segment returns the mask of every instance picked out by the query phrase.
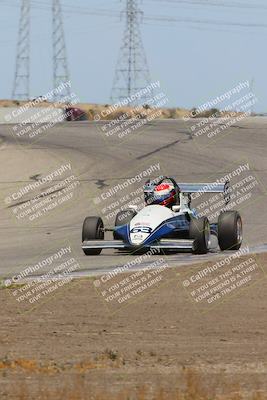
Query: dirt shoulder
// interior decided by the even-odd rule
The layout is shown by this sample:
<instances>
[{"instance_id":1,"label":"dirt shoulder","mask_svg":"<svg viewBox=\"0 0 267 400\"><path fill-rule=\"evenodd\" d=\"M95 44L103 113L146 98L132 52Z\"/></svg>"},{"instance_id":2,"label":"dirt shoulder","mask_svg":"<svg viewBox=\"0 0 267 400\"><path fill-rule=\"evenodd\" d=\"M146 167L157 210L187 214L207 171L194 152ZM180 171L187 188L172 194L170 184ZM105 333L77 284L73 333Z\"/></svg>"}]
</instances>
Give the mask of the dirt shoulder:
<instances>
[{"instance_id":1,"label":"dirt shoulder","mask_svg":"<svg viewBox=\"0 0 267 400\"><path fill-rule=\"evenodd\" d=\"M266 281L265 268L267 255L261 255L236 260L204 276L202 272L215 263L161 270L162 279L139 293L134 299L110 306L93 279L72 282L48 298L46 302L32 310L21 314L21 308L17 307L11 289L0 289L1 314L0 335L0 399L45 399L44 393L50 392L52 399L83 399L98 393L99 398L146 398L181 398L193 390L195 398L206 399L228 393L239 392L246 397L258 390L267 391L267 357L266 334L267 326ZM214 288L213 294L221 293L217 283L209 283L216 276L227 273L230 268L235 268L236 272L247 271L242 278L252 275L251 279L210 303L196 299L195 292L204 293L203 285ZM116 276L116 283L122 282L129 274ZM201 275L201 285L191 280ZM244 268L237 268L241 262L246 262Z\"/></svg>"}]
</instances>

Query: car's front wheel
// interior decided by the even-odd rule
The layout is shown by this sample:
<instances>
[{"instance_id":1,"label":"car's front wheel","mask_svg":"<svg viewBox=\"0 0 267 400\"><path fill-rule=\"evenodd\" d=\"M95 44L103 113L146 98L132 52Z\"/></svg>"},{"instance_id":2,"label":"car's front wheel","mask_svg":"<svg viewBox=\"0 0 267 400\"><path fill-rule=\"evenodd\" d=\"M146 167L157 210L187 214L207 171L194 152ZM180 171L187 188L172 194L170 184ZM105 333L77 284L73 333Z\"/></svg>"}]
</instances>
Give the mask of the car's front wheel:
<instances>
[{"instance_id":1,"label":"car's front wheel","mask_svg":"<svg viewBox=\"0 0 267 400\"><path fill-rule=\"evenodd\" d=\"M210 239L210 225L207 217L203 217L199 218L193 218L190 220L189 233L189 238L194 239L194 243L193 252L196 254L205 254L209 251Z\"/></svg>"},{"instance_id":2,"label":"car's front wheel","mask_svg":"<svg viewBox=\"0 0 267 400\"><path fill-rule=\"evenodd\" d=\"M82 231L82 241L99 240L103 240L104 238L104 225L102 219L99 217L93 216L91 217L87 217L84 221ZM83 249L85 255L98 255L101 253L102 249Z\"/></svg>"}]
</instances>

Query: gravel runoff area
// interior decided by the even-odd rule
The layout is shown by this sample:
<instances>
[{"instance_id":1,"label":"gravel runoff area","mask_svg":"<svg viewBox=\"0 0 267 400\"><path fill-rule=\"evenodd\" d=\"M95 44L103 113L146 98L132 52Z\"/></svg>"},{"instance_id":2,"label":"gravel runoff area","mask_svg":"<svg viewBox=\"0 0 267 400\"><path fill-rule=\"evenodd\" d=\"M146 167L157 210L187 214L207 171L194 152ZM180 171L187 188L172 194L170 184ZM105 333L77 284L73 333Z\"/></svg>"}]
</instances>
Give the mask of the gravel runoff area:
<instances>
[{"instance_id":1,"label":"gravel runoff area","mask_svg":"<svg viewBox=\"0 0 267 400\"><path fill-rule=\"evenodd\" d=\"M170 269L164 262L139 273L133 272L72 281L47 295L44 301L35 303L35 308L31 309L26 299L18 301L17 290L23 292L24 285L0 290L1 313L0 336L0 399L66 399L113 398L123 399L170 398L185 399L232 398L262 398L267 389L266 302L266 277L265 272L266 254L226 258L224 263L217 264L213 261L206 263Z\"/></svg>"}]
</instances>

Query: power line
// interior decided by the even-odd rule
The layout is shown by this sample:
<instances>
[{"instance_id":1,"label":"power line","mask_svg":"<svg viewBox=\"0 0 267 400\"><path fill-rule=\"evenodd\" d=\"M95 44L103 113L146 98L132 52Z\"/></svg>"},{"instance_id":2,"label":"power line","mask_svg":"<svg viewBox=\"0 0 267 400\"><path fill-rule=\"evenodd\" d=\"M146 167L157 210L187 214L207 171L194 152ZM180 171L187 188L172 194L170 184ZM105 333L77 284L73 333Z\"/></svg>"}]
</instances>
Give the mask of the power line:
<instances>
[{"instance_id":1,"label":"power line","mask_svg":"<svg viewBox=\"0 0 267 400\"><path fill-rule=\"evenodd\" d=\"M221 25L246 28L266 28L267 25L263 23L244 23L236 21L231 22L231 21L196 19L181 18L165 15L147 15L143 17L143 22L149 22L153 21L157 22L178 23L189 23L203 25ZM252 9L267 9L267 6L256 4L253 5L240 3L225 3L209 0L203 2L200 0L146 0L144 1L158 3L164 5L167 3L177 5L184 4L189 5L223 7L238 7ZM113 10L103 9L95 9L80 7L74 7L69 5L63 4L61 8L63 14L86 16L87 15L94 16L119 18L120 14L119 12ZM47 11L50 9L48 3L39 0L31 0L32 8L41 9ZM9 6L18 7L18 4L2 3Z\"/></svg>"},{"instance_id":2,"label":"power line","mask_svg":"<svg viewBox=\"0 0 267 400\"><path fill-rule=\"evenodd\" d=\"M217 20L198 19L178 17L164 16L152 15L154 16L146 16L143 20L162 21L176 23L176 22L181 23L203 24L208 25L234 26L240 27L251 28L267 28L267 24L263 23L258 23L236 22Z\"/></svg>"},{"instance_id":3,"label":"power line","mask_svg":"<svg viewBox=\"0 0 267 400\"><path fill-rule=\"evenodd\" d=\"M73 14L82 15L103 16L110 17L114 17L118 18L120 15L120 13L113 10L107 9L101 9L82 7L72 6L62 3L61 4L61 10L63 14L68 14L75 15ZM46 2L35 0L31 0L31 5L33 9L36 9L50 12L51 8L50 4ZM20 3L10 3L10 0L6 0L8 1L6 2L5 3L4 0L0 3L0 6L2 4L6 6L16 8L20 7Z\"/></svg>"},{"instance_id":4,"label":"power line","mask_svg":"<svg viewBox=\"0 0 267 400\"><path fill-rule=\"evenodd\" d=\"M180 4L191 5L207 6L216 7L233 8L246 9L252 9L267 10L267 6L262 4L250 4L246 3L234 2L230 3L210 0L203 0L205 1L197 0L145 0L151 2L163 3L161 4L167 3L175 5L182 5Z\"/></svg>"}]
</instances>

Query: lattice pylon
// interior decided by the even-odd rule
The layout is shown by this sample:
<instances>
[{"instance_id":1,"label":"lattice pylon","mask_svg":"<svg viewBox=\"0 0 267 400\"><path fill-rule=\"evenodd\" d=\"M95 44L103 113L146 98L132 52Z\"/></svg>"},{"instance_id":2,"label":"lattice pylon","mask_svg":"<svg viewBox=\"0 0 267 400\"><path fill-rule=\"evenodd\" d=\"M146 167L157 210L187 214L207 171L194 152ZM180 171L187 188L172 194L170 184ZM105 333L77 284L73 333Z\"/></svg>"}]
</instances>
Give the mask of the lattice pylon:
<instances>
[{"instance_id":1,"label":"lattice pylon","mask_svg":"<svg viewBox=\"0 0 267 400\"><path fill-rule=\"evenodd\" d=\"M126 7L122 14L126 17L126 24L123 39L115 72L111 96L111 102L114 103L130 97L135 93L148 86L151 82L149 70L146 56L142 40L140 25L143 14L139 7L139 0L126 0ZM132 105L140 103L144 104L149 97L143 96L140 101L135 100L130 103Z\"/></svg>"},{"instance_id":2,"label":"lattice pylon","mask_svg":"<svg viewBox=\"0 0 267 400\"><path fill-rule=\"evenodd\" d=\"M53 85L54 89L58 88L62 84L70 81L67 59L65 40L62 12L60 0L52 0L53 26L53 34L52 38L53 42ZM61 100L65 98L70 96L70 87L68 86L63 89L58 93L54 95L54 100Z\"/></svg>"},{"instance_id":3,"label":"lattice pylon","mask_svg":"<svg viewBox=\"0 0 267 400\"><path fill-rule=\"evenodd\" d=\"M30 0L22 0L21 5L19 28L18 40L17 45L17 50L15 72L15 76L12 93L12 99L21 99L25 100L29 99L30 93L30 9L31 7Z\"/></svg>"}]
</instances>

